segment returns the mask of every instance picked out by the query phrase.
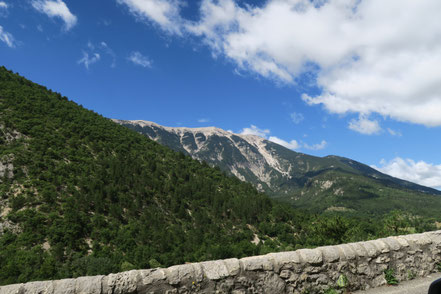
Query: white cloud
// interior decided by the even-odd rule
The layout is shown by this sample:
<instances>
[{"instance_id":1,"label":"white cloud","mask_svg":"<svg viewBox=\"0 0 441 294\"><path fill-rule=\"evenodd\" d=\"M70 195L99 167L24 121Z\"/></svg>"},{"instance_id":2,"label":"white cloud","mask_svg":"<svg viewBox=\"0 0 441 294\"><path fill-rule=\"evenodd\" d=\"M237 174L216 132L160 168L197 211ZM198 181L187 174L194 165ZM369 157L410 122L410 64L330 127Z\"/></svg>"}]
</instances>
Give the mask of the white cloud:
<instances>
[{"instance_id":1,"label":"white cloud","mask_svg":"<svg viewBox=\"0 0 441 294\"><path fill-rule=\"evenodd\" d=\"M406 180L426 186L441 190L441 164L437 165L431 163L427 163L423 161L416 162L411 159L403 159L398 157L388 162L384 160L380 161L381 167L373 166L372 167L386 174L402 179Z\"/></svg>"},{"instance_id":2,"label":"white cloud","mask_svg":"<svg viewBox=\"0 0 441 294\"><path fill-rule=\"evenodd\" d=\"M327 144L328 143L324 140L322 140L321 143L317 144L309 145L305 143L303 144L304 148L311 150L321 150L325 148L326 148Z\"/></svg>"},{"instance_id":3,"label":"white cloud","mask_svg":"<svg viewBox=\"0 0 441 294\"><path fill-rule=\"evenodd\" d=\"M292 141L288 142L284 140L274 136L271 136L267 139L270 141L283 146L289 149L293 149L294 150L298 149L301 147L299 143L295 140L290 140Z\"/></svg>"},{"instance_id":4,"label":"white cloud","mask_svg":"<svg viewBox=\"0 0 441 294\"><path fill-rule=\"evenodd\" d=\"M0 1L0 17L7 17L9 13L9 11L8 11L11 6L5 2L4 1Z\"/></svg>"},{"instance_id":5,"label":"white cloud","mask_svg":"<svg viewBox=\"0 0 441 294\"><path fill-rule=\"evenodd\" d=\"M109 45L106 42L102 41L96 44L90 41L86 45L86 49L82 51L82 58L76 62L79 64L83 64L88 70L90 65L96 63L102 59L106 59L103 61L109 61L105 57L107 56L111 58L110 68L116 68L116 55Z\"/></svg>"},{"instance_id":6,"label":"white cloud","mask_svg":"<svg viewBox=\"0 0 441 294\"><path fill-rule=\"evenodd\" d=\"M7 12L7 11L9 7L9 5L4 1L0 1L0 15L3 15L1 14L6 12Z\"/></svg>"},{"instance_id":7,"label":"white cloud","mask_svg":"<svg viewBox=\"0 0 441 294\"><path fill-rule=\"evenodd\" d=\"M441 23L438 19L441 8L441 0L389 0L332 0L326 1L294 0L268 0L262 6L239 5L233 0L202 0L200 8L200 20L193 22L177 22L189 32L202 38L212 49L214 55L222 55L236 64L239 69L255 73L267 78L286 83L293 83L304 74L311 76L316 85L323 90L316 96L303 95L303 99L310 105L323 105L329 112L338 114L357 113L364 115L375 113L397 120L430 126L441 126Z\"/></svg>"},{"instance_id":8,"label":"white cloud","mask_svg":"<svg viewBox=\"0 0 441 294\"><path fill-rule=\"evenodd\" d=\"M13 35L5 31L4 30L2 26L0 24L0 41L4 42L8 47L13 48L15 47L15 43L16 43L14 38Z\"/></svg>"},{"instance_id":9,"label":"white cloud","mask_svg":"<svg viewBox=\"0 0 441 294\"><path fill-rule=\"evenodd\" d=\"M255 125L251 125L250 128L243 128L240 134L245 135L253 135L262 137L266 139L270 132L270 130L268 129L260 129L256 126Z\"/></svg>"},{"instance_id":10,"label":"white cloud","mask_svg":"<svg viewBox=\"0 0 441 294\"><path fill-rule=\"evenodd\" d=\"M99 61L101 57L102 56L98 53L93 53L90 57L88 52L83 51L83 57L76 63L81 64L82 64L87 68L85 69L89 69L89 66Z\"/></svg>"},{"instance_id":11,"label":"white cloud","mask_svg":"<svg viewBox=\"0 0 441 294\"><path fill-rule=\"evenodd\" d=\"M248 128L243 128L238 134L245 135L253 135L258 136L275 143L283 146L289 149L296 150L303 148L314 150L319 150L324 149L327 145L327 143L324 139L320 144L309 145L303 142L300 142L296 140L292 140L288 141L282 139L275 136L271 136L270 133L271 133L269 129L261 129L254 125L252 125Z\"/></svg>"},{"instance_id":12,"label":"white cloud","mask_svg":"<svg viewBox=\"0 0 441 294\"><path fill-rule=\"evenodd\" d=\"M302 113L298 113L294 112L290 114L291 120L296 124L298 124L304 120L304 117Z\"/></svg>"},{"instance_id":13,"label":"white cloud","mask_svg":"<svg viewBox=\"0 0 441 294\"><path fill-rule=\"evenodd\" d=\"M269 136L271 130L267 129L261 129L254 125L251 125L250 128L243 128L243 129L240 133L240 134L245 135L253 135L257 136L262 137L270 141L283 146L289 149L296 149L300 148L300 146L296 140L292 140L289 142L274 136Z\"/></svg>"},{"instance_id":14,"label":"white cloud","mask_svg":"<svg viewBox=\"0 0 441 294\"><path fill-rule=\"evenodd\" d=\"M137 65L139 65L145 68L151 68L152 66L152 61L148 58L144 56L139 52L137 51L133 51L128 58L128 60Z\"/></svg>"},{"instance_id":15,"label":"white cloud","mask_svg":"<svg viewBox=\"0 0 441 294\"><path fill-rule=\"evenodd\" d=\"M170 33L180 34L181 30L180 23L180 11L181 1L177 0L116 0L120 4L126 5L131 13L141 20L147 20L152 22L160 26L161 28Z\"/></svg>"},{"instance_id":16,"label":"white cloud","mask_svg":"<svg viewBox=\"0 0 441 294\"><path fill-rule=\"evenodd\" d=\"M210 122L210 119L206 118L202 118L198 119L198 122L201 123L206 123Z\"/></svg>"},{"instance_id":17,"label":"white cloud","mask_svg":"<svg viewBox=\"0 0 441 294\"><path fill-rule=\"evenodd\" d=\"M368 135L377 134L381 131L381 128L377 120L371 120L364 116L365 115L360 115L358 119L354 119L349 122L349 129L350 129L359 133Z\"/></svg>"},{"instance_id":18,"label":"white cloud","mask_svg":"<svg viewBox=\"0 0 441 294\"><path fill-rule=\"evenodd\" d=\"M117 67L116 66L116 55L112 49L110 48L106 42L102 41L99 45L99 46L102 50L112 58L112 62L110 66L113 68Z\"/></svg>"},{"instance_id":19,"label":"white cloud","mask_svg":"<svg viewBox=\"0 0 441 294\"><path fill-rule=\"evenodd\" d=\"M58 18L62 19L65 24L65 30L69 30L76 25L77 21L77 17L73 14L70 11L66 4L61 0L33 0L32 5L35 9L51 18Z\"/></svg>"},{"instance_id":20,"label":"white cloud","mask_svg":"<svg viewBox=\"0 0 441 294\"><path fill-rule=\"evenodd\" d=\"M98 21L98 24L101 25L105 26L109 26L113 23L112 22L111 20L104 19L102 19Z\"/></svg>"},{"instance_id":21,"label":"white cloud","mask_svg":"<svg viewBox=\"0 0 441 294\"><path fill-rule=\"evenodd\" d=\"M331 113L343 114L354 113L367 117L373 113L400 121L432 126L441 126L441 23L438 19L441 8L440 0L327 0L267 0L261 5L239 5L239 0L201 0L199 9L200 19L192 21L181 18L180 10L184 0L115 0L129 8L130 12L139 19L155 23L167 32L181 35L185 33L200 37L202 41L210 47L214 56L223 56L235 64L238 72L250 72L278 82L294 84L305 75L312 79L313 85L323 90L318 94L303 93L303 100L310 105L322 105ZM351 127L374 133L381 128L378 121L374 121L366 128L354 121ZM368 122L367 118L358 122Z\"/></svg>"},{"instance_id":22,"label":"white cloud","mask_svg":"<svg viewBox=\"0 0 441 294\"><path fill-rule=\"evenodd\" d=\"M394 130L390 128L387 128L387 132L388 131L390 135L400 137L402 136L401 132L399 131Z\"/></svg>"}]
</instances>

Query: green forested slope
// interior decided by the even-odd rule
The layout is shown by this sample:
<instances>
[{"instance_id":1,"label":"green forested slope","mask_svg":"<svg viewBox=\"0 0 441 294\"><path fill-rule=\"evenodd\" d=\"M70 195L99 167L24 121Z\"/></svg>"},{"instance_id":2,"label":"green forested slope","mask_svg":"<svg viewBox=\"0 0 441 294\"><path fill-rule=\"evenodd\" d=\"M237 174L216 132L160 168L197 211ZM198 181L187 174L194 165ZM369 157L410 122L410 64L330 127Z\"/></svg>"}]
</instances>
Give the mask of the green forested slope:
<instances>
[{"instance_id":1,"label":"green forested slope","mask_svg":"<svg viewBox=\"0 0 441 294\"><path fill-rule=\"evenodd\" d=\"M385 220L372 221L332 216L307 215L272 201L265 195L257 192L253 187L191 158L175 152L74 103L61 95L29 81L1 67L0 72L0 284L110 273L135 268L147 268L203 260L243 256L313 246L359 240L411 230L429 230L433 221L393 213ZM251 242L257 237L266 243Z\"/></svg>"}]
</instances>

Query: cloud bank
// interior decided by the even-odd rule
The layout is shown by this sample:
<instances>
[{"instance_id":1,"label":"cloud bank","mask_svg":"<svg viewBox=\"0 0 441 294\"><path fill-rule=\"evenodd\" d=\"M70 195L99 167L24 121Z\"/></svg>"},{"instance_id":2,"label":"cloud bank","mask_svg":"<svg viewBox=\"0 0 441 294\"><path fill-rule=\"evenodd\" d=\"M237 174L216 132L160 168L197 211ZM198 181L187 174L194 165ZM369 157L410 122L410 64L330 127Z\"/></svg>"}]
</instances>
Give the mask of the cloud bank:
<instances>
[{"instance_id":1,"label":"cloud bank","mask_svg":"<svg viewBox=\"0 0 441 294\"><path fill-rule=\"evenodd\" d=\"M238 134L245 135L253 135L258 136L292 150L297 150L303 148L311 150L319 150L324 149L327 145L327 143L324 139L320 144L308 145L307 143L299 142L296 140L290 140L289 142L275 136L270 136L270 129L261 129L254 125L252 125L248 128L243 128Z\"/></svg>"},{"instance_id":2,"label":"cloud bank","mask_svg":"<svg viewBox=\"0 0 441 294\"><path fill-rule=\"evenodd\" d=\"M32 0L32 6L38 11L45 14L51 18L60 18L64 23L64 27L67 32L69 30L77 24L77 17L73 14L70 11L66 4L61 0Z\"/></svg>"},{"instance_id":3,"label":"cloud bank","mask_svg":"<svg viewBox=\"0 0 441 294\"><path fill-rule=\"evenodd\" d=\"M321 105L331 113L341 114L358 113L363 119L351 122L349 128L365 134L377 133L380 128L379 123L368 119L373 112L398 121L420 124L431 127L441 126L441 23L438 19L441 8L441 0L386 0L267 0L262 6L240 5L235 0L202 0L199 7L200 19L193 21L182 19L179 8L187 2L175 0L116 0L128 7L134 16L154 23L169 33L186 34L200 37L204 43L212 49L213 55L222 56L234 63L238 68L281 83L296 84L305 73L313 77L313 83L322 90L318 95L303 93L303 100L310 105Z\"/></svg>"},{"instance_id":4,"label":"cloud bank","mask_svg":"<svg viewBox=\"0 0 441 294\"><path fill-rule=\"evenodd\" d=\"M406 180L426 186L441 190L441 165L436 165L431 163L427 163L423 161L419 161L417 162L411 159L405 159L398 157L394 159L389 161L381 160L380 167L373 165L372 167L386 174L402 179Z\"/></svg>"}]
</instances>

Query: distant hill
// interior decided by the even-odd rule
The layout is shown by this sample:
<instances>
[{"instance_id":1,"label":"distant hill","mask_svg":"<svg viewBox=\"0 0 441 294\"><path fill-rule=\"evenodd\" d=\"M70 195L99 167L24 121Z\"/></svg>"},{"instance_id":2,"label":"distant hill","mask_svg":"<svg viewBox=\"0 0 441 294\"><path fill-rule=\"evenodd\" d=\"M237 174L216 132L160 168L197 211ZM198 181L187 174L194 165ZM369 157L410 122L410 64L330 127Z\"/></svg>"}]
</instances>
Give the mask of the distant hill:
<instances>
[{"instance_id":1,"label":"distant hill","mask_svg":"<svg viewBox=\"0 0 441 294\"><path fill-rule=\"evenodd\" d=\"M164 127L152 122L144 121L135 121L113 120L175 150L220 168L244 181L251 183L259 190L266 193L274 198L288 202L296 206L321 211L331 210L340 211L357 211L365 213L384 213L393 208L398 208L418 212L422 201L429 205L434 198L437 203L439 199L432 195L441 195L441 191L392 177L356 161L338 156L317 157L293 151L275 143L253 135L238 135L215 127L201 128Z\"/></svg>"}]
</instances>

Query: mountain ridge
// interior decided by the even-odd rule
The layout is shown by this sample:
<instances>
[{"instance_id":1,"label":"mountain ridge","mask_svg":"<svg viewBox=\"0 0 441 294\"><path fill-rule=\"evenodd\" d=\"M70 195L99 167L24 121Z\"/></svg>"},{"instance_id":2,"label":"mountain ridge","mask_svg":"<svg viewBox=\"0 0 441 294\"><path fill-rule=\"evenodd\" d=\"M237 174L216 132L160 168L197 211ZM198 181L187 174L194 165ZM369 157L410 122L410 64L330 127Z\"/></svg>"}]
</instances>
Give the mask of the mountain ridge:
<instances>
[{"instance_id":1,"label":"mountain ridge","mask_svg":"<svg viewBox=\"0 0 441 294\"><path fill-rule=\"evenodd\" d=\"M370 186L383 186L403 192L420 193L435 195L441 195L441 191L389 176L369 166L348 158L332 155L318 157L291 150L283 146L258 136L237 134L214 127L193 128L181 127L165 127L153 122L139 120L131 121L114 119L114 121L139 132L160 143L201 161L205 161L211 165L216 166L244 181L250 182L260 191L268 193L272 197L292 203L299 202L304 195L316 196L331 188L336 187L333 191L334 195L345 193L345 187L337 187L336 181L343 178L348 179L355 176L361 181L368 182ZM322 179L321 174L328 174L332 179Z\"/></svg>"}]
</instances>

